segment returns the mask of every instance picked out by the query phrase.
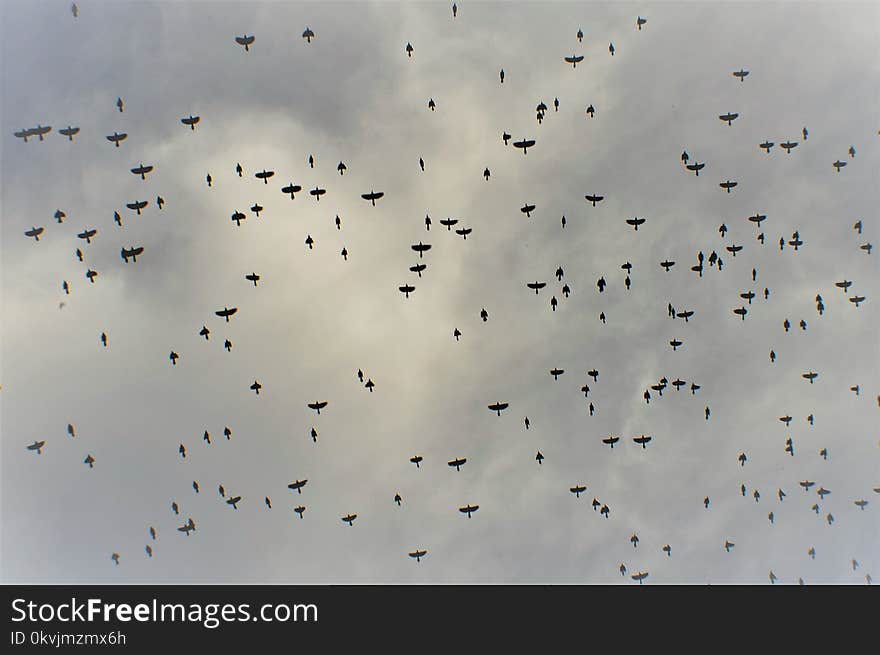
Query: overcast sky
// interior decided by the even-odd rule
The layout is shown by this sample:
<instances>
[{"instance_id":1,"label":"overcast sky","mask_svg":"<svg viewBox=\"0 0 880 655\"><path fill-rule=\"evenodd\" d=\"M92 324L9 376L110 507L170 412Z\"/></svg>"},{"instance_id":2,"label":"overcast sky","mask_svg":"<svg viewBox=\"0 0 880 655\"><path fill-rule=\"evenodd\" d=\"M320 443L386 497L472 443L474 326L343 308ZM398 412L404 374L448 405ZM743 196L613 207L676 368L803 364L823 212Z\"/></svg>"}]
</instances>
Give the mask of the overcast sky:
<instances>
[{"instance_id":1,"label":"overcast sky","mask_svg":"<svg viewBox=\"0 0 880 655\"><path fill-rule=\"evenodd\" d=\"M870 4L482 3L412 3L104 2L57 0L0 4L2 79L2 380L2 547L0 573L4 582L429 583L627 583L637 571L650 571L649 583L767 583L770 570L784 583L864 583L866 574L880 575L880 494L878 255L859 248L878 237L880 5ZM646 404L642 393L662 377L701 385L695 395L668 387ZM39 124L53 126L45 141L17 139L12 133ZM689 268L715 250L725 263L698 276ZM504 133L537 141L526 155L501 141ZM800 142L790 154L757 148L763 140ZM464 240L438 223L448 216L474 231ZM706 166L696 178L679 160L683 149ZM695 312L688 322L668 319L667 304ZM144 246L136 264L122 262L120 247ZM156 167L144 180L128 171L141 162ZM198 528L189 538L176 529L190 516ZM279 190L290 182L303 186L293 201ZM486 408L496 400L511 404L500 418ZM104 137L115 131L129 134L118 149ZM99 230L90 245L75 236L86 227ZM68 125L81 127L72 143L57 132ZM125 206L136 200L150 200L140 217ZM377 385L371 394L357 379L358 368ZM422 259L409 247L421 241L433 245ZM217 491L243 496L235 511ZM611 509L607 520L592 508L593 497ZM179 121L190 114L201 116L194 132ZM804 246L779 248L797 230ZM267 185L253 176L263 168L276 171ZM631 441L641 433L654 437L644 450ZM318 185L328 191L318 203L306 192ZM375 208L359 196L384 190ZM624 220L635 216L647 219L636 233ZM534 108L542 101L550 107L539 125ZM247 53L234 37L256 35ZM419 564L406 555L417 548L429 551ZM213 312L238 307L228 324ZM729 195L717 185L727 179L739 182ZM248 215L239 228L229 218L236 210ZM319 417L306 403L329 401ZM286 485L308 478L301 496ZM38 243L22 233L45 226ZM407 282L417 287L408 299L397 288ZM428 265L420 278L408 268L420 261ZM765 213L760 231L746 217ZM481 506L469 520L458 507ZM41 456L25 447L45 439ZM730 127L717 116L738 111ZM467 457L460 473L446 463ZM613 451L600 439L620 435ZM605 195L594 208L583 195ZM583 54L576 69L562 59ZM547 282L538 295L524 285ZM746 305L745 322L731 311Z\"/></svg>"}]
</instances>

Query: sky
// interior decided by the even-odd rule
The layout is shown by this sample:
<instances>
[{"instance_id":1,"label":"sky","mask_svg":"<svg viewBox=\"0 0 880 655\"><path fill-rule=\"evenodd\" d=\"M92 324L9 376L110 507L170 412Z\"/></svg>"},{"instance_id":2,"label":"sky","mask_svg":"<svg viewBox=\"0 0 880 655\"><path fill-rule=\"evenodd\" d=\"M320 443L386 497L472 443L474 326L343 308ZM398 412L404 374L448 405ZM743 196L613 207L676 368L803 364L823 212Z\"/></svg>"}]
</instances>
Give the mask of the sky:
<instances>
[{"instance_id":1,"label":"sky","mask_svg":"<svg viewBox=\"0 0 880 655\"><path fill-rule=\"evenodd\" d=\"M636 584L630 574L649 571L648 584L766 584L771 570L780 582L863 584L880 573L880 395L876 254L859 248L878 239L880 6L873 3L459 3L455 18L450 3L106 2L52 0L1 3L0 271L0 579L7 583L475 583ZM17 139L13 132L38 124L53 126L44 141ZM689 268L715 250L724 262L699 276ZM644 392L664 377L689 383L680 391ZM503 132L536 142L526 154L501 140ZM473 230L465 239L438 223L449 216ZM706 166L697 177L681 165L682 150ZM757 147L763 140L799 142L792 152ZM136 263L123 263L120 248L144 247ZM667 305L695 312L688 321L668 318ZM144 181L129 171L141 163L155 166ZM176 529L191 516L198 528L188 537ZM290 182L303 186L293 200L279 190ZM125 206L136 200L150 201L139 217ZM234 39L244 34L256 36L247 53ZM71 142L57 132L68 125L81 127ZM360 197L373 190L386 193L374 206ZM98 229L90 245L75 236L86 228ZM804 245L777 247L797 231ZM263 169L276 171L267 185L253 175ZM235 510L217 492L243 497ZM644 433L653 438L644 450L631 440ZM237 306L228 324L214 312ZM127 132L118 149L104 137ZM286 486L308 478L301 495ZM306 405L327 400L319 417ZM432 244L422 259L410 246ZM469 520L458 507L480 505ZM39 242L23 233L44 226ZM500 417L486 407L509 402ZM179 120L199 115L194 131ZM767 215L759 230L746 218ZM600 440L620 435L613 451ZM646 218L636 232L625 219ZM583 195L605 196L594 208ZM41 455L26 448L45 439ZM446 463L467 457L459 472ZM584 55L575 68L562 58ZM326 188L319 202L306 191ZM525 285L547 282L537 295ZM406 554L427 549L419 563Z\"/></svg>"}]
</instances>

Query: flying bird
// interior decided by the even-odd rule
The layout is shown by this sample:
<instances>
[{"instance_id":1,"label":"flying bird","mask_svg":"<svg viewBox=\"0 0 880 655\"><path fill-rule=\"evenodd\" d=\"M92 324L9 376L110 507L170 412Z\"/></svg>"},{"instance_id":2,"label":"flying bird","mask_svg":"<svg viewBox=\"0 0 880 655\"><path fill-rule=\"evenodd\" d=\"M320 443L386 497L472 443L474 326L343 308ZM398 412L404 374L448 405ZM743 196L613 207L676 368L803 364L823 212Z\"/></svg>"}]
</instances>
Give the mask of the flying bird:
<instances>
[{"instance_id":1,"label":"flying bird","mask_svg":"<svg viewBox=\"0 0 880 655\"><path fill-rule=\"evenodd\" d=\"M372 190L368 193L361 194L361 197L366 200L369 200L373 206L377 206L376 205L375 201L383 197L385 192L376 192Z\"/></svg>"},{"instance_id":2,"label":"flying bird","mask_svg":"<svg viewBox=\"0 0 880 655\"><path fill-rule=\"evenodd\" d=\"M488 409L496 412L499 417L501 416L501 412L509 407L508 403L497 402L492 404L488 405Z\"/></svg>"},{"instance_id":3,"label":"flying bird","mask_svg":"<svg viewBox=\"0 0 880 655\"><path fill-rule=\"evenodd\" d=\"M190 127L193 132L196 124L200 121L200 116L194 116L190 115L190 116L180 119L182 124Z\"/></svg>"},{"instance_id":4,"label":"flying bird","mask_svg":"<svg viewBox=\"0 0 880 655\"><path fill-rule=\"evenodd\" d=\"M308 408L315 410L318 415L320 415L320 410L324 408L328 405L328 401L318 401L307 404Z\"/></svg>"},{"instance_id":5,"label":"flying bird","mask_svg":"<svg viewBox=\"0 0 880 655\"><path fill-rule=\"evenodd\" d=\"M73 137L80 132L80 127L73 127L69 126L66 128L62 128L57 131L63 136L67 136L69 141L73 141Z\"/></svg>"},{"instance_id":6,"label":"flying bird","mask_svg":"<svg viewBox=\"0 0 880 655\"><path fill-rule=\"evenodd\" d=\"M44 227L32 227L32 228L24 232L25 236L29 237L34 238L35 241L39 241L39 237L44 231Z\"/></svg>"},{"instance_id":7,"label":"flying bird","mask_svg":"<svg viewBox=\"0 0 880 655\"><path fill-rule=\"evenodd\" d=\"M246 52L249 51L249 46L253 44L255 39L254 35L248 36L249 35L244 35L240 37L236 36L235 39L236 43L243 46Z\"/></svg>"},{"instance_id":8,"label":"flying bird","mask_svg":"<svg viewBox=\"0 0 880 655\"><path fill-rule=\"evenodd\" d=\"M232 308L228 308L224 307L224 309L215 311L215 313L217 316L225 318L226 322L229 323L229 317L237 313L238 308L234 307Z\"/></svg>"},{"instance_id":9,"label":"flying bird","mask_svg":"<svg viewBox=\"0 0 880 655\"><path fill-rule=\"evenodd\" d=\"M46 441L44 440L35 440L33 443L27 446L27 450L34 451L38 454L42 454L42 449L45 445Z\"/></svg>"},{"instance_id":10,"label":"flying bird","mask_svg":"<svg viewBox=\"0 0 880 655\"><path fill-rule=\"evenodd\" d=\"M106 139L114 143L118 149L120 142L124 140L128 137L128 133L120 133L114 132L112 135L106 136Z\"/></svg>"}]
</instances>

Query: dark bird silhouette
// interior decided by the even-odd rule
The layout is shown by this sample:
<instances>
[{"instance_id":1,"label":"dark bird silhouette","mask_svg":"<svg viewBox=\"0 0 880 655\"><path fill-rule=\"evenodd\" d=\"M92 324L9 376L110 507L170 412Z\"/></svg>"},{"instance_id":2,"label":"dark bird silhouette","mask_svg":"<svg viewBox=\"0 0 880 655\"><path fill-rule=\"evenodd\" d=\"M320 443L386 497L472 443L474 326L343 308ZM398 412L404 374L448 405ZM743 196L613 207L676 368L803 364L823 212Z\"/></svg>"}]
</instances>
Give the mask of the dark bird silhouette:
<instances>
[{"instance_id":1,"label":"dark bird silhouette","mask_svg":"<svg viewBox=\"0 0 880 655\"><path fill-rule=\"evenodd\" d=\"M240 45L244 46L245 51L247 52L249 51L249 47L254 41L256 37L244 35L240 37L236 36L235 41Z\"/></svg>"},{"instance_id":2,"label":"dark bird silhouette","mask_svg":"<svg viewBox=\"0 0 880 655\"><path fill-rule=\"evenodd\" d=\"M467 514L467 518L471 518L472 513L476 512L479 508L479 505L467 505L459 508L459 512Z\"/></svg>"},{"instance_id":3,"label":"dark bird silhouette","mask_svg":"<svg viewBox=\"0 0 880 655\"><path fill-rule=\"evenodd\" d=\"M320 410L324 408L328 405L328 401L318 401L306 404L308 407L316 411L319 416L320 414Z\"/></svg>"},{"instance_id":4,"label":"dark bird silhouette","mask_svg":"<svg viewBox=\"0 0 880 655\"><path fill-rule=\"evenodd\" d=\"M268 179L275 175L275 171L267 171L265 169L257 173L255 173L255 177L262 180L266 186L268 183Z\"/></svg>"},{"instance_id":5,"label":"dark bird silhouette","mask_svg":"<svg viewBox=\"0 0 880 655\"><path fill-rule=\"evenodd\" d=\"M457 458L447 462L448 466L453 467L458 471L460 471L460 467L467 462L467 458Z\"/></svg>"},{"instance_id":6,"label":"dark bird silhouette","mask_svg":"<svg viewBox=\"0 0 880 655\"><path fill-rule=\"evenodd\" d=\"M375 201L383 197L385 192L375 192L371 190L369 193L361 194L361 197L366 200L369 200L374 207L376 205Z\"/></svg>"},{"instance_id":7,"label":"dark bird silhouette","mask_svg":"<svg viewBox=\"0 0 880 655\"><path fill-rule=\"evenodd\" d=\"M200 116L194 116L190 115L190 116L180 119L182 124L190 127L193 132L196 124L200 121Z\"/></svg>"}]
</instances>

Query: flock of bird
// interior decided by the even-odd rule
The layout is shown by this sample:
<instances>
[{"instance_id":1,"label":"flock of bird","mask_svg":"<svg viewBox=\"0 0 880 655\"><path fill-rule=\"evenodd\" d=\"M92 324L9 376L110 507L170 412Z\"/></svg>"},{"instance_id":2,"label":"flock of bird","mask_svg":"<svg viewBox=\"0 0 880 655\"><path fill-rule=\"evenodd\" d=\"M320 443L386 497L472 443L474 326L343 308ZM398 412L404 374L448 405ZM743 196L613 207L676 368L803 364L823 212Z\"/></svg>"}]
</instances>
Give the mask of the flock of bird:
<instances>
[{"instance_id":1,"label":"flock of bird","mask_svg":"<svg viewBox=\"0 0 880 655\"><path fill-rule=\"evenodd\" d=\"M723 222L718 229L722 244L706 255L701 249L687 266L699 279L715 269L721 273L725 264L723 257L749 256L744 243L725 242L728 228ZM295 201L304 188L286 178L277 188L269 186L277 172L268 166L248 171L241 162L230 162L230 167L240 179L251 175L264 184L267 192L281 193ZM695 381L663 376L643 390L644 403L660 402L665 394L689 390L695 400L703 385ZM398 285L402 303L417 293L417 283L426 273L432 252L432 244L421 240L408 246L419 259L408 271L417 274ZM551 295L548 301L552 313L572 292L561 265L553 275L559 291L551 292L552 282L541 280L522 282L527 293ZM102 237L101 229L90 224L76 234L75 258L84 264L83 274L89 286L97 284L100 273L85 262L92 242ZM770 288L744 289L730 309L736 320L745 321L758 303L770 303ZM649 434L606 434L598 438L611 451L631 443L638 449L658 448L662 438ZM766 139L755 146L768 155L777 144L789 156L808 140L809 131L803 126L800 141L789 136L779 143ZM297 501L292 509L299 519L305 518L309 479L295 479L286 486ZM832 282L856 309L867 299L858 282L846 279ZM139 197L124 205L136 217L153 206L160 212L166 204L163 197L157 193L154 200ZM197 530L197 521L182 512L181 503L174 499L169 508L179 520L178 532L188 537ZM505 130L500 137L505 147L510 144L524 156L541 145L536 138L524 137L516 140ZM23 143L45 140L53 127L40 124L13 132ZM67 238L61 227L49 229L44 225L33 225L23 233L37 243L42 239ZM677 308L668 303L668 317L686 334L685 325L699 313L693 307ZM260 219L264 208L256 201L249 209L252 216L234 207L229 220L238 229L250 219ZM814 487L818 499L810 509L818 515L823 511L820 504L832 491L810 479L798 483L806 494ZM137 265L139 257L149 257L143 245L126 243L119 252L124 264ZM707 162L693 158L685 149L680 156L682 171L706 175ZM467 240L474 228L453 217L438 220L441 226ZM805 246L807 236L795 231L790 238L779 236L779 250L791 249L792 254ZM755 240L760 248L770 238L761 227L768 216L758 212L743 219L756 226ZM249 500L218 485L218 497L234 511ZM379 206L386 192L371 188L360 193L368 211ZM137 162L130 169L130 173L144 182L160 163ZM318 416L335 409L331 399L310 400L304 404ZM650 575L649 570L631 570L622 562L618 571L641 585ZM498 417L512 409L509 402L489 398L485 408ZM859 513L870 506L869 493L880 494L880 486L875 486L851 501ZM256 36L245 34L230 40L242 47L243 57L257 46ZM635 268L628 260L620 265L623 286L629 293ZM583 196L588 210L599 207L606 199L603 193L592 190ZM80 128L68 125L56 131L71 142L90 136L80 134ZM592 509L608 520L613 510L607 501L592 498ZM239 308L224 306L213 311L226 324L238 316ZM123 148L130 134L115 131L104 138L116 148ZM456 508L467 519L477 518L480 505L472 501ZM622 217L621 222L637 232L649 222L645 217ZM847 150L849 161L838 159L831 164L837 173L855 160L856 150L851 144ZM180 118L180 123L195 133L202 117L190 114ZM185 365L186 352L172 348L169 355L170 366ZM358 368L357 381L372 394L377 387L373 380ZM145 554L151 558L158 533L154 526L149 526ZM665 275L683 264L666 257L657 263ZM586 493L588 486L580 480L567 488L576 500ZM584 55L576 52L560 58L574 69L584 61ZM596 412L588 382L579 387L587 402L590 416ZM41 455L51 439L35 439L26 449ZM445 463L457 472L468 463L468 458L459 454ZM553 382L572 377L562 366L548 369ZM430 551L421 545L405 552L419 563ZM741 114L728 110L717 118L730 128ZM853 254L871 255L871 242L853 243ZM728 195L738 189L738 181L725 178L718 184ZM686 339L676 336L666 343L675 352L688 346ZM338 518L345 525L354 526L359 514L348 510ZM542 124L550 108L542 101L536 107L537 123ZM257 289L263 276L252 270L242 276ZM318 203L329 190L318 185L307 192ZM737 82L746 84L750 71L741 68L731 73ZM802 377L812 385L821 379L819 371L805 370ZM242 388L259 396L263 387L258 378ZM121 209L113 210L113 222L117 230L125 227ZM536 210L536 204L527 202L519 210L528 220ZM90 468L100 464L100 459L89 451L82 463ZM815 296L817 316L825 314L825 302L820 293ZM418 60L415 48L409 41L403 49L407 59ZM602 274L596 281L597 294L603 294L609 283ZM426 214L424 222L426 241L433 235L431 217ZM301 34L307 44L320 37L308 27ZM788 435L783 452L794 458L794 440ZM213 334L206 323L196 333L208 342ZM600 372L594 368L586 372L593 385L598 387ZM730 554L736 545L729 537L718 546ZM746 452L741 450L736 463L742 469L750 461ZM68 215L60 209L53 214L57 225L63 225ZM185 461L189 452L186 443L180 443L176 453ZM599 112L591 103L584 111L585 116L593 120ZM65 296L70 296L73 283L64 279L60 285ZM419 469L426 459L417 453L408 459ZM110 336L104 331L98 336L103 347L110 349ZM450 334L457 342L464 336L458 326L451 326ZM388 501L399 508L404 500L398 491ZM66 425L67 437L79 440L73 423ZM316 240L308 233L303 244L310 250L315 248ZM639 15L634 25L640 32L649 21ZM335 169L339 176L344 176L348 166L340 160ZM481 322L488 322L490 314L484 306L478 313ZM207 172L204 185L212 190L216 180ZM780 328L786 332L796 328L787 317ZM861 218L852 225L857 235L862 235L863 224ZM211 433L205 429L201 440L207 445L213 443ZM775 494L781 504L788 493L780 486ZM126 108L121 96L114 103L120 115ZM778 419L788 428L794 417L785 414ZM428 111L439 111L433 97L426 102ZM308 434L317 445L318 428L311 426ZM634 550L641 544L636 532L629 539ZM795 318L801 331L807 331L806 318ZM226 425L222 432L226 440L232 440L232 429ZM539 451L534 455L537 464L542 466L546 457ZM267 510L274 508L270 495L262 499ZM751 268L750 283L757 284L757 268ZM702 411L706 422L712 417L708 403ZM584 33L579 28L573 42L583 43ZM310 170L318 165L313 154L307 157ZM671 558L672 546L667 543L660 550ZM196 495L203 490L195 479L191 486ZM119 566L121 555L114 551L110 559ZM234 346L227 337L222 347L229 352ZM758 489L751 490L756 504L762 498ZM861 387L855 383L849 390L858 397ZM834 516L826 511L825 520L829 526L834 522ZM707 511L712 503L707 495L701 502ZM489 182L491 172L487 166L481 175ZM339 255L347 262L349 253L344 246ZM555 113L560 111L559 97L552 102ZM335 217L335 229L342 231L341 218ZM75 19L80 15L75 3L70 8ZM776 512L770 510L766 518L773 524ZM452 4L452 17L458 19L458 6ZM770 348L769 361L775 363L777 354ZM778 579L772 570L767 575L772 584ZM418 162L420 170L425 172L426 163L421 157ZM505 70L499 71L500 84L505 84ZM609 56L615 56L615 45L609 43ZM828 448L821 449L820 456L827 460ZM740 490L744 498L749 491L744 483ZM530 429L530 418L522 420L526 430ZM606 323L605 311L599 313L599 320ZM856 560L852 560L853 571L859 566ZM812 413L807 419L812 426L814 419ZM815 559L815 547L808 552ZM563 215L562 228L568 223Z\"/></svg>"}]
</instances>

